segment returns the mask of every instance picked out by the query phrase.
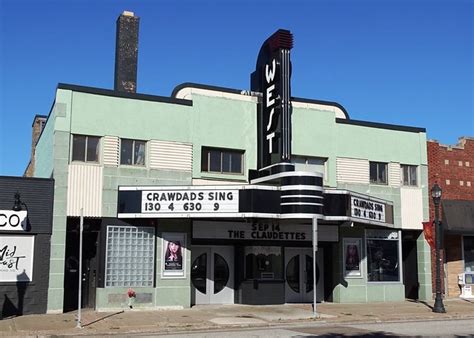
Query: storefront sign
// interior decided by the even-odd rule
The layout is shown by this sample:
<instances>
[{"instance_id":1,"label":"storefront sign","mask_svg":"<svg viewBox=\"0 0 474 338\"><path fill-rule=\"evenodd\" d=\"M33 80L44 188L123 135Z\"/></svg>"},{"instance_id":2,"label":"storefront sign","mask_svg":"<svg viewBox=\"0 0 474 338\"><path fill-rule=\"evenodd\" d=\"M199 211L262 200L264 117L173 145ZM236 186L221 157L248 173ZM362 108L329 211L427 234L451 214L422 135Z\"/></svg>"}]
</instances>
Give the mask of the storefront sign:
<instances>
[{"instance_id":1,"label":"storefront sign","mask_svg":"<svg viewBox=\"0 0 474 338\"><path fill-rule=\"evenodd\" d=\"M277 241L311 241L311 224L282 224L267 222L255 222L251 223L233 222L215 222L195 221L193 224L193 238L210 239L242 240ZM318 233L319 241L338 241L338 228L329 226L319 226Z\"/></svg>"},{"instance_id":2,"label":"storefront sign","mask_svg":"<svg viewBox=\"0 0 474 338\"><path fill-rule=\"evenodd\" d=\"M27 231L27 211L0 210L0 231Z\"/></svg>"},{"instance_id":3,"label":"storefront sign","mask_svg":"<svg viewBox=\"0 0 474 338\"><path fill-rule=\"evenodd\" d=\"M160 190L142 191L141 213L154 214L183 214L194 215L202 213L234 213L239 211L239 207L238 190L224 190L214 189L210 190L206 189L196 190L198 189L186 190Z\"/></svg>"},{"instance_id":4,"label":"storefront sign","mask_svg":"<svg viewBox=\"0 0 474 338\"><path fill-rule=\"evenodd\" d=\"M4 235L0 237L0 282L27 282L32 281L33 271L34 241L34 236L16 236Z\"/></svg>"},{"instance_id":5,"label":"storefront sign","mask_svg":"<svg viewBox=\"0 0 474 338\"><path fill-rule=\"evenodd\" d=\"M351 196L351 216L357 218L379 222L385 222L385 204L371 200L358 197L354 196Z\"/></svg>"}]
</instances>

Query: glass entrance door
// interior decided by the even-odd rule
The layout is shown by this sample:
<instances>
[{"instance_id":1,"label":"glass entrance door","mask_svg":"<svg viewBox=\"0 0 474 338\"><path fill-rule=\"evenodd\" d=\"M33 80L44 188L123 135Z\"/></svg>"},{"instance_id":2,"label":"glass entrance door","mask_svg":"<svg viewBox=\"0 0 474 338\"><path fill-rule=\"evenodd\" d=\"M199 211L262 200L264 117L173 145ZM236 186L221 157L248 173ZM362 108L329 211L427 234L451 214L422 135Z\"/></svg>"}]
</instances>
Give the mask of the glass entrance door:
<instances>
[{"instance_id":1,"label":"glass entrance door","mask_svg":"<svg viewBox=\"0 0 474 338\"><path fill-rule=\"evenodd\" d=\"M287 303L298 303L313 302L313 290L314 286L313 279L313 265L312 250L304 248L285 248L285 298ZM323 260L323 252L320 248L317 253L316 280L317 301L322 301L324 298L324 292L322 264Z\"/></svg>"},{"instance_id":2,"label":"glass entrance door","mask_svg":"<svg viewBox=\"0 0 474 338\"><path fill-rule=\"evenodd\" d=\"M192 279L192 304L230 304L234 303L233 282L234 277L233 274L233 247L193 247L192 252L191 281Z\"/></svg>"}]
</instances>

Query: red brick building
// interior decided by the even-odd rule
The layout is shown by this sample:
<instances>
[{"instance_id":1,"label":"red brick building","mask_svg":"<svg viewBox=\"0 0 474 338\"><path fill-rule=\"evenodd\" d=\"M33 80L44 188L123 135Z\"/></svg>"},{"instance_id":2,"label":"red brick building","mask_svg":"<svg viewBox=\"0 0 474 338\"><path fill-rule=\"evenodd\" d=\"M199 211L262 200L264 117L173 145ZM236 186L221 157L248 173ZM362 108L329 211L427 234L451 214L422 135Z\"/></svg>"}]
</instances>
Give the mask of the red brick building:
<instances>
[{"instance_id":1,"label":"red brick building","mask_svg":"<svg viewBox=\"0 0 474 338\"><path fill-rule=\"evenodd\" d=\"M431 140L427 142L428 160L429 190L436 181L442 189L442 194L440 212L440 218L443 224L444 236L444 253L442 254L444 261L442 273L442 287L447 298L457 297L461 294L458 282L458 274L467 271L474 271L474 137L462 137L456 146L447 146ZM435 261L434 250L432 250L433 292L435 289ZM434 220L434 204L430 197L430 220Z\"/></svg>"}]
</instances>

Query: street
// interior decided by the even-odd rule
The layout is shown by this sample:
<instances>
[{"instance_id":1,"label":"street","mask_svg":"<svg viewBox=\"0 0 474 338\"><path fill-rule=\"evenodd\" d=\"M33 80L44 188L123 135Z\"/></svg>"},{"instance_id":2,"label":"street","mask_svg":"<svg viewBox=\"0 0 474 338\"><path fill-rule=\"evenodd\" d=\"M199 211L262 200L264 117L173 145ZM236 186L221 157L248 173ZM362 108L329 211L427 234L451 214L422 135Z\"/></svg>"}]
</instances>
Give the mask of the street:
<instances>
[{"instance_id":1,"label":"street","mask_svg":"<svg viewBox=\"0 0 474 338\"><path fill-rule=\"evenodd\" d=\"M301 337L324 336L406 336L457 337L461 336L466 337L474 337L474 319L465 319L467 320L422 321L383 323L355 324L343 324L339 325L329 324L324 324L289 326L279 326L256 329L245 329L220 331L210 331L194 333L184 333L165 335L170 338L187 337L275 337ZM145 335L150 337L153 335Z\"/></svg>"}]
</instances>

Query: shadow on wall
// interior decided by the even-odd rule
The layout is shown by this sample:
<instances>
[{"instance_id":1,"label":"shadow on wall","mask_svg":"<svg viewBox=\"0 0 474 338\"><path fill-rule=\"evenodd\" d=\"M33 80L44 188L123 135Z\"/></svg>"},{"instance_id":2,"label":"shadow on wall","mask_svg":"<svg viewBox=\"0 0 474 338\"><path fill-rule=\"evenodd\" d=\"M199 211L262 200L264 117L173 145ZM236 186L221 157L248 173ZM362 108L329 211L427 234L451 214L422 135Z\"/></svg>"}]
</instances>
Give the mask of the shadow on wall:
<instances>
[{"instance_id":1,"label":"shadow on wall","mask_svg":"<svg viewBox=\"0 0 474 338\"><path fill-rule=\"evenodd\" d=\"M16 284L17 290L17 305L15 306L13 301L12 301L5 292L4 297L2 310L0 319L3 319L14 316L19 316L23 315L24 295L25 297L26 290L28 286L28 281L31 280L24 269L23 272L17 275L17 280Z\"/></svg>"}]
</instances>

